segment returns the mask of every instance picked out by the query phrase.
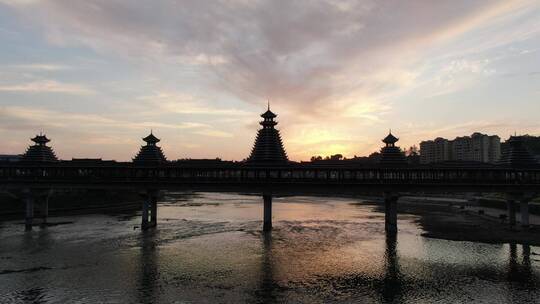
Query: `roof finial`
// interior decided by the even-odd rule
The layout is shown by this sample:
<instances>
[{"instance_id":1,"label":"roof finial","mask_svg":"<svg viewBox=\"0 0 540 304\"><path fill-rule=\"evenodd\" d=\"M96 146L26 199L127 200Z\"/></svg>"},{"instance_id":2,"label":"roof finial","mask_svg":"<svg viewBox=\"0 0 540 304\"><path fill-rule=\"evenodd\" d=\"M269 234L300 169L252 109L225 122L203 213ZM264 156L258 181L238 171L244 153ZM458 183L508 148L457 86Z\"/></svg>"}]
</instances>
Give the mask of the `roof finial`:
<instances>
[{"instance_id":1,"label":"roof finial","mask_svg":"<svg viewBox=\"0 0 540 304\"><path fill-rule=\"evenodd\" d=\"M270 102L268 98L267 103L267 109L269 112L270 108Z\"/></svg>"},{"instance_id":2,"label":"roof finial","mask_svg":"<svg viewBox=\"0 0 540 304\"><path fill-rule=\"evenodd\" d=\"M151 136L153 133L153 129L151 127L151 134L150 132Z\"/></svg>"}]
</instances>

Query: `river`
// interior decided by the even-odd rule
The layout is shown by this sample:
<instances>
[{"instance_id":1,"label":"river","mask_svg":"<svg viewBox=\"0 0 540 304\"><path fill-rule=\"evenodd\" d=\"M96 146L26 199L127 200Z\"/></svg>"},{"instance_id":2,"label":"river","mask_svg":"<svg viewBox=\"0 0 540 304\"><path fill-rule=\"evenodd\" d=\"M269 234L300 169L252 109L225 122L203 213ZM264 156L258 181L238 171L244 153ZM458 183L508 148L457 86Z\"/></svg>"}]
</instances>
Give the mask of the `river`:
<instances>
[{"instance_id":1,"label":"river","mask_svg":"<svg viewBox=\"0 0 540 304\"><path fill-rule=\"evenodd\" d=\"M158 228L142 233L139 229L140 217L135 214L108 214L50 217L51 226L25 233L22 220L0 222L0 303L339 303L540 303L540 247L515 244L489 244L425 238L415 215L399 214L397 237L386 237L384 230L384 216L378 207L355 198L297 197L273 198L274 229L270 235L261 233L262 199L256 196L213 193L177 193L167 195L158 205Z\"/></svg>"}]
</instances>

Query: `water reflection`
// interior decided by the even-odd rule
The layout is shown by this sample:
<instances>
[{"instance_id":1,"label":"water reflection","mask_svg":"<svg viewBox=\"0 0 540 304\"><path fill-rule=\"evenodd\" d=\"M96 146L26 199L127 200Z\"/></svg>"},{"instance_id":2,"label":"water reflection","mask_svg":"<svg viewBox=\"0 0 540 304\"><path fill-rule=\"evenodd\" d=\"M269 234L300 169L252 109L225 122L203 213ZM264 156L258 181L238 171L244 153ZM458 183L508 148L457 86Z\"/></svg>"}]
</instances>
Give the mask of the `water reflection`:
<instances>
[{"instance_id":1,"label":"water reflection","mask_svg":"<svg viewBox=\"0 0 540 304\"><path fill-rule=\"evenodd\" d=\"M276 283L273 278L274 274L274 270L272 254L272 232L262 232L261 236L262 238L262 245L261 268L261 276L260 285L258 289L255 293L258 303L276 303L276 293L275 291Z\"/></svg>"},{"instance_id":2,"label":"water reflection","mask_svg":"<svg viewBox=\"0 0 540 304\"><path fill-rule=\"evenodd\" d=\"M156 241L156 237L157 231L153 230L150 230L143 233L140 240L140 262L139 264L141 268L139 281L138 296L139 303L157 303L159 299L158 298L159 292L157 283L159 279L158 259L158 255Z\"/></svg>"},{"instance_id":3,"label":"water reflection","mask_svg":"<svg viewBox=\"0 0 540 304\"><path fill-rule=\"evenodd\" d=\"M383 282L382 295L382 299L384 303L398 303L402 302L403 284L402 279L402 275L400 271L399 261L397 253L397 235L392 233L386 235L386 239L385 262L385 273Z\"/></svg>"},{"instance_id":4,"label":"water reflection","mask_svg":"<svg viewBox=\"0 0 540 304\"><path fill-rule=\"evenodd\" d=\"M522 249L522 254L521 263L519 262L518 253L518 247L514 242L509 245L509 258L507 278L509 282L516 282L523 283L528 285L528 287L533 287L535 284L535 278L532 271L531 266L530 256L531 252L530 246L525 244L521 245Z\"/></svg>"},{"instance_id":5,"label":"water reflection","mask_svg":"<svg viewBox=\"0 0 540 304\"><path fill-rule=\"evenodd\" d=\"M131 229L140 223L140 218L94 215L66 218L74 224L18 233L21 224L15 221L0 229L0 300L9 303L249 303L480 303L536 303L540 292L539 247L516 244L485 244L470 242L456 242L422 237L413 219L401 218L400 235L384 235L384 220L368 206L351 205L342 200L302 198L287 198L288 204L276 203L276 229L270 234L260 233L260 199L241 196L203 196L189 199L188 204L160 206L162 225L145 233Z\"/></svg>"}]
</instances>

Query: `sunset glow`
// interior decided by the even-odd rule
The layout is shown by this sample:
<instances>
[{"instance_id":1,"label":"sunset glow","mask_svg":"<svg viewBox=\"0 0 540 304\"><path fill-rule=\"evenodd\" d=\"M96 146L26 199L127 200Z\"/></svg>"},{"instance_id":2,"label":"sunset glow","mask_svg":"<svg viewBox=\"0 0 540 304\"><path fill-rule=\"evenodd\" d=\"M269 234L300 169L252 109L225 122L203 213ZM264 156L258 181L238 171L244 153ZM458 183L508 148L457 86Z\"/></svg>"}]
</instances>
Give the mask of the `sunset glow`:
<instances>
[{"instance_id":1,"label":"sunset glow","mask_svg":"<svg viewBox=\"0 0 540 304\"><path fill-rule=\"evenodd\" d=\"M29 144L29 138L43 130L52 140L51 144L61 158L84 157L124 160L132 158L151 128L162 139L161 145L169 158L216 158L242 160L249 155L267 100L271 101L287 153L292 160L306 160L315 155L323 156L340 153L347 157L367 155L378 150L389 128L394 130L404 148L438 136L452 138L478 132L497 134L504 140L512 133L539 135L540 123L536 115L540 110L540 3L531 0L471 1L356 1L340 0L318 1L156 1L142 5L127 1L30 1L0 0L0 129L4 142L3 154L21 154Z\"/></svg>"}]
</instances>

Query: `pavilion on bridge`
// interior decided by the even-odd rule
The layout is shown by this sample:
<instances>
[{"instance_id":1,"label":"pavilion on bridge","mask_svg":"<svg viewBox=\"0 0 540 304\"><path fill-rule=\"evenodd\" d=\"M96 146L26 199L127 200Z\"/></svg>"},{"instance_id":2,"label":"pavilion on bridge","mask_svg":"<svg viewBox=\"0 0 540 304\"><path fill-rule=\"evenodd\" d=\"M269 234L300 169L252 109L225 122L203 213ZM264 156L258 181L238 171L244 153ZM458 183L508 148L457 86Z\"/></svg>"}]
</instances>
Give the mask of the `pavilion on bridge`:
<instances>
[{"instance_id":1,"label":"pavilion on bridge","mask_svg":"<svg viewBox=\"0 0 540 304\"><path fill-rule=\"evenodd\" d=\"M55 154L52 148L46 144L51 141L44 134L40 133L40 134L31 139L35 144L28 147L28 148L21 158L22 161L33 162L54 162L59 161Z\"/></svg>"},{"instance_id":2,"label":"pavilion on bridge","mask_svg":"<svg viewBox=\"0 0 540 304\"><path fill-rule=\"evenodd\" d=\"M267 111L260 116L264 119L260 123L263 129L259 129L255 142L250 155L247 160L248 163L275 164L281 164L288 163L288 157L285 151L279 131L275 127L278 123L273 119L278 116L272 112L269 105Z\"/></svg>"},{"instance_id":3,"label":"pavilion on bridge","mask_svg":"<svg viewBox=\"0 0 540 304\"><path fill-rule=\"evenodd\" d=\"M390 131L388 135L382 140L385 143L385 147L382 148L380 154L380 159L379 163L383 166L394 167L407 165L407 160L404 154L399 147L395 145L399 138L395 137Z\"/></svg>"},{"instance_id":4,"label":"pavilion on bridge","mask_svg":"<svg viewBox=\"0 0 540 304\"><path fill-rule=\"evenodd\" d=\"M157 144L161 140L152 134L154 133L152 132L142 140L148 143L144 146L141 146L140 150L133 160L133 162L138 163L162 163L167 161L167 160L161 148Z\"/></svg>"}]
</instances>

